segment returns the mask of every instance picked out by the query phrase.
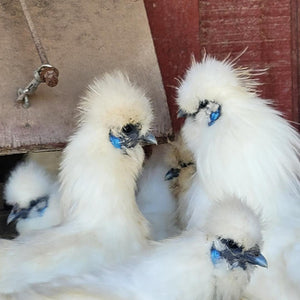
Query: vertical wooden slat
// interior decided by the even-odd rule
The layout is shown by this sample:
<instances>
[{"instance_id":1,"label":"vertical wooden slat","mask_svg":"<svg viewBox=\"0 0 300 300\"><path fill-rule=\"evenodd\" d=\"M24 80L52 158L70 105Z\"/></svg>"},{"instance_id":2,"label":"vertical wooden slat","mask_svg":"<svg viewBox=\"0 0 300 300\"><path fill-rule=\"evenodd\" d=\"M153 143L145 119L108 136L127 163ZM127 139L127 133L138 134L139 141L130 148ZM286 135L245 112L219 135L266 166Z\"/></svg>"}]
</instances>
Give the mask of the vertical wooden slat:
<instances>
[{"instance_id":1,"label":"vertical wooden slat","mask_svg":"<svg viewBox=\"0 0 300 300\"><path fill-rule=\"evenodd\" d=\"M299 11L300 7L299 0L291 0L291 27L292 41L291 45L292 49L291 53L292 67L292 109L293 121L300 123L300 43L300 16ZM298 130L300 127L298 124Z\"/></svg>"},{"instance_id":2,"label":"vertical wooden slat","mask_svg":"<svg viewBox=\"0 0 300 300\"><path fill-rule=\"evenodd\" d=\"M181 125L181 121L176 118L177 107L174 101L176 94L175 88L178 84L177 78L181 77L184 73L186 69L190 64L192 54L198 59L200 54L199 33L199 0L144 0L156 53L160 68L163 82L166 93L168 103L174 132L178 131Z\"/></svg>"}]
</instances>

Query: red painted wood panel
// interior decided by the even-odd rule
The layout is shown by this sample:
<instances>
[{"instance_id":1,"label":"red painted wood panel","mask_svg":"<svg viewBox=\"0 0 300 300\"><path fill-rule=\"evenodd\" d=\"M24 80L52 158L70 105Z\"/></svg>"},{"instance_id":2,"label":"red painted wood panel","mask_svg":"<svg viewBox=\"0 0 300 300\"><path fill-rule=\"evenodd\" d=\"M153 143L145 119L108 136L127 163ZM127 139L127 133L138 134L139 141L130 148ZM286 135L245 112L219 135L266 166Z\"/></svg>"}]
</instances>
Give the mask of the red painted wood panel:
<instances>
[{"instance_id":1,"label":"red painted wood panel","mask_svg":"<svg viewBox=\"0 0 300 300\"><path fill-rule=\"evenodd\" d=\"M291 42L292 49L292 53L291 57L292 61L292 93L293 107L292 107L294 119L295 121L300 122L300 10L300 0L291 0L291 24L292 44ZM300 124L298 124L298 129L300 129Z\"/></svg>"},{"instance_id":2,"label":"red painted wood panel","mask_svg":"<svg viewBox=\"0 0 300 300\"><path fill-rule=\"evenodd\" d=\"M260 80L263 84L260 88L262 97L273 99L277 108L284 112L287 119L299 122L299 68L299 0L283 0L279 1L263 0L201 0L197 1L191 0L144 0L160 66L174 128L176 132L181 124L176 118L176 106L174 102L175 91L171 86L178 85L174 78L182 75L190 62L190 54L194 53L198 58L201 49L205 48L207 52L222 60L231 52L233 58L247 47L247 52L239 59L239 64L261 69L268 68L267 74L261 76Z\"/></svg>"},{"instance_id":3,"label":"red painted wood panel","mask_svg":"<svg viewBox=\"0 0 300 300\"><path fill-rule=\"evenodd\" d=\"M263 97L273 99L279 109L285 113L287 119L291 120L296 118L293 109L292 74L291 43L292 43L291 20L291 2L286 0L276 1L264 0L266 1L254 0L200 0L200 27L201 45L206 48L207 52L213 54L219 58L224 58L230 51L234 57L246 47L248 47L248 51L241 57L239 63L255 68L269 68L268 73L260 78L264 84L261 88Z\"/></svg>"},{"instance_id":4,"label":"red painted wood panel","mask_svg":"<svg viewBox=\"0 0 300 300\"><path fill-rule=\"evenodd\" d=\"M180 128L182 120L176 120L177 108L174 101L176 93L175 87L179 85L176 79L183 75L186 69L190 64L192 53L198 59L200 55L199 30L199 4L198 0L144 0L156 52L162 75L164 85L168 102L173 129L176 132Z\"/></svg>"}]
</instances>

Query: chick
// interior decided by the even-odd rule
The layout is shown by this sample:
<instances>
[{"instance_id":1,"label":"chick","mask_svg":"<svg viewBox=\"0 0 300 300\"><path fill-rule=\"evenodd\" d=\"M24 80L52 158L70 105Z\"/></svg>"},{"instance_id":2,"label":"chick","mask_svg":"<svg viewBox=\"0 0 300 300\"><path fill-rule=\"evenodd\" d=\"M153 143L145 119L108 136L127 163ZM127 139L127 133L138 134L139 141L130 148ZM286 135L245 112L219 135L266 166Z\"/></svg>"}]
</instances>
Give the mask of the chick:
<instances>
[{"instance_id":1,"label":"chick","mask_svg":"<svg viewBox=\"0 0 300 300\"><path fill-rule=\"evenodd\" d=\"M169 151L165 155L166 164L169 166L169 170L165 175L165 179L169 182L169 186L170 190L174 196L177 201L176 218L178 226L182 230L186 229L190 218L190 215L188 211L188 207L190 202L189 190L191 186L193 178L196 172L196 168L193 155L186 146L184 142L181 134L179 134L174 141L170 142Z\"/></svg>"},{"instance_id":2,"label":"chick","mask_svg":"<svg viewBox=\"0 0 300 300\"><path fill-rule=\"evenodd\" d=\"M280 113L271 106L272 101L260 98L256 90L258 83L253 77L256 73L248 68L235 67L235 62L229 60L219 61L207 55L201 62L193 62L186 74L178 89L179 116L185 116L186 120L182 130L184 139L188 147L195 156L199 186L209 200L201 203L206 206L199 210L198 220L212 200L221 198L225 195L235 195L247 201L251 207L260 209L266 225L263 236L265 241L264 251L269 258L270 268L268 275L257 271L249 287L251 298L266 299L298 299L300 292L300 241L299 237L300 227L300 182L300 167L299 156L300 142L299 135Z\"/></svg>"},{"instance_id":3,"label":"chick","mask_svg":"<svg viewBox=\"0 0 300 300\"><path fill-rule=\"evenodd\" d=\"M7 220L8 224L15 220L17 232L21 235L26 234L30 234L35 231L52 227L60 223L62 218L59 199L58 186L46 172L43 168L33 161L29 160L19 164L11 173L7 182L4 188L4 199L6 199L6 203L13 206Z\"/></svg>"},{"instance_id":4,"label":"chick","mask_svg":"<svg viewBox=\"0 0 300 300\"><path fill-rule=\"evenodd\" d=\"M60 175L60 200L63 218L61 225L29 235L21 236L11 241L0 240L0 293L12 293L21 291L31 284L45 282L61 276L79 275L85 272L97 270L101 267L118 263L144 248L148 242L149 231L147 222L138 209L135 200L136 179L142 167L144 154L141 143L157 143L154 137L149 131L151 122L153 117L151 105L143 91L132 84L127 77L120 72L106 74L91 85L79 106L80 114L78 126L74 134L70 137L69 142L64 151Z\"/></svg>"}]
</instances>

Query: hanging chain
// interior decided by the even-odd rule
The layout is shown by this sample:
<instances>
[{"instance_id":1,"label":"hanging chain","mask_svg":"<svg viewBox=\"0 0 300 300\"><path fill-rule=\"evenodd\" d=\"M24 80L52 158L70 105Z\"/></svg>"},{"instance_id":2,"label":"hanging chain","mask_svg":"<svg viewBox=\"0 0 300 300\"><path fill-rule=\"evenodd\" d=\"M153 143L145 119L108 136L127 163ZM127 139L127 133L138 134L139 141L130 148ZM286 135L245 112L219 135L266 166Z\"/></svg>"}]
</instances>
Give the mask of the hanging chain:
<instances>
[{"instance_id":1,"label":"hanging chain","mask_svg":"<svg viewBox=\"0 0 300 300\"><path fill-rule=\"evenodd\" d=\"M20 88L18 89L18 93L17 102L23 102L23 106L27 109L30 105L28 95L33 94L36 90L40 83L44 82L50 87L55 87L58 83L58 78L59 72L56 68L49 64L45 51L36 30L27 7L25 0L19 0L32 37L36 48L40 58L42 65L38 69L34 71L34 77L32 80L24 89Z\"/></svg>"}]
</instances>

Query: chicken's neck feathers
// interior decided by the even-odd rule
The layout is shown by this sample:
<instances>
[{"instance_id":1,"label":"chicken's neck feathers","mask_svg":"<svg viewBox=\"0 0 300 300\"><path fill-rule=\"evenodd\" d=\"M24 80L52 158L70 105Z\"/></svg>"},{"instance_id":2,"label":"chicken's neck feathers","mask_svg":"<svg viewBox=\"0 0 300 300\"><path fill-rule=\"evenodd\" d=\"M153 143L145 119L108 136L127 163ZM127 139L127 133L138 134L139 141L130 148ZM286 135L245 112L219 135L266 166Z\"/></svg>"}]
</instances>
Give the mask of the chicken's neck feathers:
<instances>
[{"instance_id":1,"label":"chicken's neck feathers","mask_svg":"<svg viewBox=\"0 0 300 300\"><path fill-rule=\"evenodd\" d=\"M88 230L94 230L96 227L101 240L118 240L118 237L129 245L132 240L132 248L136 244L144 243L148 233L148 225L146 220L139 211L135 200L136 178L141 170L144 157L143 149L138 145L128 154L124 154L120 149L116 149L111 145L106 137L98 133L99 141L95 139L95 143L88 148L86 146L86 136L90 133L80 129L66 148L61 167L60 179L61 185L61 199L64 218L64 222L70 222Z\"/></svg>"}]
</instances>

